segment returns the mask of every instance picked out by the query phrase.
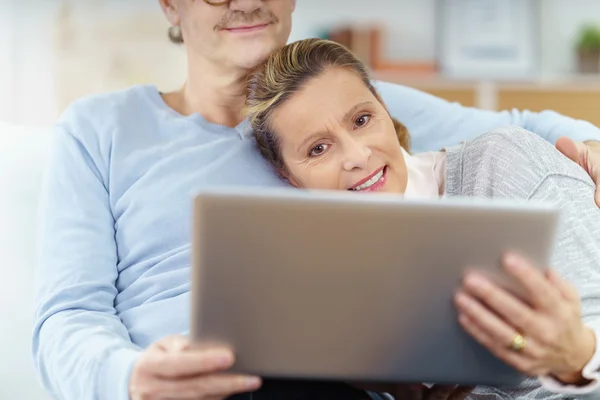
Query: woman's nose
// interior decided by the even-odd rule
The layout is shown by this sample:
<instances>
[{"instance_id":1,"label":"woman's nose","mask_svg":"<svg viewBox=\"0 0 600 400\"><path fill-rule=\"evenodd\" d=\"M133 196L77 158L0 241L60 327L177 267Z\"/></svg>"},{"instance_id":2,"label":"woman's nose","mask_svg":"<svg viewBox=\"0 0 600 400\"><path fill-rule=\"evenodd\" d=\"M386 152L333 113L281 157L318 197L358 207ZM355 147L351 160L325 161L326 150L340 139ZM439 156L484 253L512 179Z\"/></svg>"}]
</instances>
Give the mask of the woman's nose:
<instances>
[{"instance_id":1,"label":"woman's nose","mask_svg":"<svg viewBox=\"0 0 600 400\"><path fill-rule=\"evenodd\" d=\"M362 169L367 169L368 161L371 155L371 149L355 140L350 140L344 147L343 168L348 171L351 171L357 168Z\"/></svg>"}]
</instances>

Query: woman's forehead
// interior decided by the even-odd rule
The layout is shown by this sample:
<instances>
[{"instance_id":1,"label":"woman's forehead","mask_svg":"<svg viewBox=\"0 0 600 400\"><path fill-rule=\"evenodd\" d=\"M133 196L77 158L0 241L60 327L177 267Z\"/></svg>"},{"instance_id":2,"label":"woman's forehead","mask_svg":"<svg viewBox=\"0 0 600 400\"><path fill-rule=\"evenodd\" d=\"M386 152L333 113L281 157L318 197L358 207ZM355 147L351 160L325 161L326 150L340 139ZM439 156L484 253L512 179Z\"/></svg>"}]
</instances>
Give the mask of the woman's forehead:
<instances>
[{"instance_id":1,"label":"woman's forehead","mask_svg":"<svg viewBox=\"0 0 600 400\"><path fill-rule=\"evenodd\" d=\"M316 122L320 119L343 118L349 109L361 103L376 100L369 89L357 74L343 69L331 69L308 81L301 90L293 95L275 111L275 121L286 121L291 119L312 121Z\"/></svg>"}]
</instances>

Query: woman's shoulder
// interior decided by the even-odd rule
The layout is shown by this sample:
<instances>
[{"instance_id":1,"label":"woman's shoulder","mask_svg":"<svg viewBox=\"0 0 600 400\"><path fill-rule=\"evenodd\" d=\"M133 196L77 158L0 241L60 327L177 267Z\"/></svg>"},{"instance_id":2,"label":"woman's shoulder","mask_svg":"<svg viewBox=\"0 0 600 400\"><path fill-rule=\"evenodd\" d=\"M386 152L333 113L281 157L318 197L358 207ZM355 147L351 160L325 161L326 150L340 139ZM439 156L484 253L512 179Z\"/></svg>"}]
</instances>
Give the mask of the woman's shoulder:
<instances>
[{"instance_id":1,"label":"woman's shoulder","mask_svg":"<svg viewBox=\"0 0 600 400\"><path fill-rule=\"evenodd\" d=\"M593 184L590 178L582 168L559 152L553 145L537 135L520 127L512 126L507 126L495 129L463 144L448 150L448 175L460 175L460 191L462 195L486 195L490 197L497 195L502 195L515 198L526 198L546 179L552 176L558 176L586 181ZM459 183L456 179L452 182Z\"/></svg>"}]
</instances>

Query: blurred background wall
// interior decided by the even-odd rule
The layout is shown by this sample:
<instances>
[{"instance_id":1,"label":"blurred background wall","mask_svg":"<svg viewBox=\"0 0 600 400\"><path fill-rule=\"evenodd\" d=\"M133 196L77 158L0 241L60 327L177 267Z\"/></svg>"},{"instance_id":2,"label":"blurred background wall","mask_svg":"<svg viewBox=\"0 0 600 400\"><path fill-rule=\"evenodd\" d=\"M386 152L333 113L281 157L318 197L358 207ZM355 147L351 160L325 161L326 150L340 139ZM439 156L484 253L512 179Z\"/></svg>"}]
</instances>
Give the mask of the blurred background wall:
<instances>
[{"instance_id":1,"label":"blurred background wall","mask_svg":"<svg viewBox=\"0 0 600 400\"><path fill-rule=\"evenodd\" d=\"M163 89L178 87L183 81L185 73L185 56L182 49L168 42L165 32L167 25L156 0L0 0L0 120L23 123L47 124L52 122L70 101L85 94L116 89L137 83L153 82ZM440 27L436 25L436 10L445 0L298 0L291 40L322 35L325 30L344 24L374 24L384 29L383 52L387 58L406 62L436 63L440 53L439 44ZM519 83L540 86L552 82L561 81L561 90L569 89L568 84L573 83L575 88L588 85L590 78L585 78L585 85L578 84L576 41L580 30L586 23L600 23L600 0L516 0L536 3L538 23L532 28L539 36L536 49L537 75ZM450 79L438 71L434 74L416 76L395 72L382 74L384 78L424 89L436 94L471 105L477 105L479 80ZM484 103L492 107L508 106L496 98ZM471 2L492 3L499 0L462 0L464 4Z\"/></svg>"}]
</instances>

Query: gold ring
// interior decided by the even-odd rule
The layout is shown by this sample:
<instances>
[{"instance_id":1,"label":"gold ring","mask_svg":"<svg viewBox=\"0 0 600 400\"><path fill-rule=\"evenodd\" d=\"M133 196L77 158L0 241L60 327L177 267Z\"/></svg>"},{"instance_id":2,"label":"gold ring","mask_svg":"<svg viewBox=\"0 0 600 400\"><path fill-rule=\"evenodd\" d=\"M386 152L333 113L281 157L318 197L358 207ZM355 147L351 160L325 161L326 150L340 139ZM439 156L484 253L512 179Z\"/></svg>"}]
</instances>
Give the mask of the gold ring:
<instances>
[{"instance_id":1,"label":"gold ring","mask_svg":"<svg viewBox=\"0 0 600 400\"><path fill-rule=\"evenodd\" d=\"M526 346L526 341L524 337L520 334L516 332L509 346L509 349L518 352L522 351Z\"/></svg>"}]
</instances>

